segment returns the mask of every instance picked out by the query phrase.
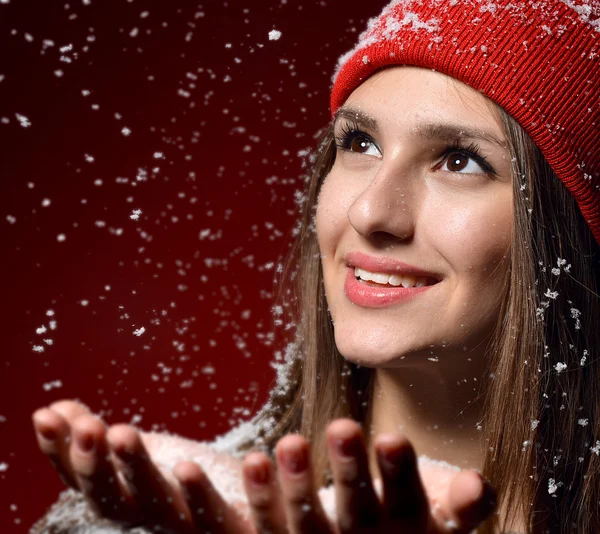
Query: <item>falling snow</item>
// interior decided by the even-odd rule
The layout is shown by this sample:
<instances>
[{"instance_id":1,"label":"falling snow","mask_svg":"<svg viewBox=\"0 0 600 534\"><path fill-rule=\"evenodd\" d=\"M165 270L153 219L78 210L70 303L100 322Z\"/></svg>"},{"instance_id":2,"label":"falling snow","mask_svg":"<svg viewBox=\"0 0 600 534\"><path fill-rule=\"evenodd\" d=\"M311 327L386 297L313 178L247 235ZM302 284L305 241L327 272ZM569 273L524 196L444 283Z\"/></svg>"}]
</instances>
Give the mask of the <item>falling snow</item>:
<instances>
[{"instance_id":1,"label":"falling snow","mask_svg":"<svg viewBox=\"0 0 600 534\"><path fill-rule=\"evenodd\" d=\"M31 122L30 121L26 116L19 113L15 113L15 116L22 128L27 128L31 126Z\"/></svg>"},{"instance_id":2,"label":"falling snow","mask_svg":"<svg viewBox=\"0 0 600 534\"><path fill-rule=\"evenodd\" d=\"M565 363L559 362L553 367L556 369L557 373L561 373L563 371L567 368L567 365Z\"/></svg>"},{"instance_id":3,"label":"falling snow","mask_svg":"<svg viewBox=\"0 0 600 534\"><path fill-rule=\"evenodd\" d=\"M58 389L63 387L63 384L61 380L55 380L43 384L42 387L45 391L50 391L54 389Z\"/></svg>"},{"instance_id":4,"label":"falling snow","mask_svg":"<svg viewBox=\"0 0 600 534\"><path fill-rule=\"evenodd\" d=\"M549 289L548 288L544 295L545 296L554 300L558 297L559 293L556 291L552 291Z\"/></svg>"}]
</instances>

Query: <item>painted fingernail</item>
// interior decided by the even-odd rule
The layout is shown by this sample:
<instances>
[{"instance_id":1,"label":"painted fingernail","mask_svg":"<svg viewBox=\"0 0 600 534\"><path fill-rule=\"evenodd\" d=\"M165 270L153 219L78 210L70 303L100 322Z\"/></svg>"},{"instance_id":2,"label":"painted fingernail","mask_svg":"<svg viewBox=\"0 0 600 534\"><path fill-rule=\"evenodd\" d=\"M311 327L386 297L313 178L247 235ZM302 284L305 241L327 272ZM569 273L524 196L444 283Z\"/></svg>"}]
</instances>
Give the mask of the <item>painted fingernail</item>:
<instances>
[{"instance_id":1,"label":"painted fingernail","mask_svg":"<svg viewBox=\"0 0 600 534\"><path fill-rule=\"evenodd\" d=\"M336 451L340 456L348 458L349 457L355 457L358 453L360 448L360 444L358 436L351 436L351 437L342 439L338 439L334 440L334 446Z\"/></svg>"},{"instance_id":2,"label":"painted fingernail","mask_svg":"<svg viewBox=\"0 0 600 534\"><path fill-rule=\"evenodd\" d=\"M113 452L122 460L128 463L132 463L136 461L139 457L134 452L129 450L124 446L117 446L113 448Z\"/></svg>"},{"instance_id":3,"label":"painted fingernail","mask_svg":"<svg viewBox=\"0 0 600 534\"><path fill-rule=\"evenodd\" d=\"M286 449L282 451L281 460L286 470L291 473L295 474L299 474L303 472L307 469L308 463L306 452L302 447L291 449Z\"/></svg>"},{"instance_id":4,"label":"painted fingernail","mask_svg":"<svg viewBox=\"0 0 600 534\"><path fill-rule=\"evenodd\" d=\"M264 464L256 463L258 464L252 464L247 467L247 472L251 482L257 485L263 485L268 483L269 477L269 472L267 468Z\"/></svg>"},{"instance_id":5,"label":"painted fingernail","mask_svg":"<svg viewBox=\"0 0 600 534\"><path fill-rule=\"evenodd\" d=\"M410 451L402 447L395 446L382 446L379 452L379 456L381 464L390 475L396 475L410 468L411 463L410 460L411 458Z\"/></svg>"},{"instance_id":6,"label":"painted fingernail","mask_svg":"<svg viewBox=\"0 0 600 534\"><path fill-rule=\"evenodd\" d=\"M95 444L94 440L92 436L88 434L81 434L76 436L76 444L78 448L82 453L87 454L91 453L93 451Z\"/></svg>"},{"instance_id":7,"label":"painted fingernail","mask_svg":"<svg viewBox=\"0 0 600 534\"><path fill-rule=\"evenodd\" d=\"M48 441L54 441L57 437L57 435L55 431L50 427L45 426L40 424L37 428L37 430L38 434L43 438Z\"/></svg>"}]
</instances>

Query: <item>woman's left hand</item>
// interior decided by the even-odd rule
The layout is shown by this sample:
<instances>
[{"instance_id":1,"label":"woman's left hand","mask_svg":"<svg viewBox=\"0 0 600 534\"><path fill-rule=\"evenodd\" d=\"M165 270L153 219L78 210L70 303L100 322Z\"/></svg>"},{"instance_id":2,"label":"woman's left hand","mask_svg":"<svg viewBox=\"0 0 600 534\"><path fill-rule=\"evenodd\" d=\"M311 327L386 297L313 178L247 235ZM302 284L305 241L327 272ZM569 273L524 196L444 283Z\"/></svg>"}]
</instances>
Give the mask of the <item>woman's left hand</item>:
<instances>
[{"instance_id":1,"label":"woman's left hand","mask_svg":"<svg viewBox=\"0 0 600 534\"><path fill-rule=\"evenodd\" d=\"M329 425L327 431L328 454L334 479L337 522L332 525L327 518L312 482L312 474L307 441L298 434L284 436L278 443L275 450L278 469L276 478L271 461L263 453L250 453L243 462L244 482L257 532L302 534L391 533L415 534L469 533L489 517L495 507L496 491L475 471L461 471L452 479L445 496L434 505L430 503L418 470L417 457L411 444L400 435L378 435L375 441L378 463L382 478L383 494L381 501L375 491L369 470L367 453L361 429L357 423L348 419L338 419Z\"/></svg>"}]
</instances>

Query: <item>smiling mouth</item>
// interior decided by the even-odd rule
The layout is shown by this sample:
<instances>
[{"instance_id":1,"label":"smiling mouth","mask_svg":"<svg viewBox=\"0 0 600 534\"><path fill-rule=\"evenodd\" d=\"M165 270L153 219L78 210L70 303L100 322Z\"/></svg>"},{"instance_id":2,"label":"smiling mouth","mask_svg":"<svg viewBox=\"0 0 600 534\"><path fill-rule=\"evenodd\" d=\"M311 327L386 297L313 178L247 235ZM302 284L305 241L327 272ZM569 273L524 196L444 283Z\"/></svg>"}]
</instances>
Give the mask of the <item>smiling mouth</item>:
<instances>
[{"instance_id":1,"label":"smiling mouth","mask_svg":"<svg viewBox=\"0 0 600 534\"><path fill-rule=\"evenodd\" d=\"M423 287L430 286L439 282L432 277L396 274L376 273L365 270L354 266L354 274L357 280L366 285L373 287L400 287L404 288Z\"/></svg>"}]
</instances>

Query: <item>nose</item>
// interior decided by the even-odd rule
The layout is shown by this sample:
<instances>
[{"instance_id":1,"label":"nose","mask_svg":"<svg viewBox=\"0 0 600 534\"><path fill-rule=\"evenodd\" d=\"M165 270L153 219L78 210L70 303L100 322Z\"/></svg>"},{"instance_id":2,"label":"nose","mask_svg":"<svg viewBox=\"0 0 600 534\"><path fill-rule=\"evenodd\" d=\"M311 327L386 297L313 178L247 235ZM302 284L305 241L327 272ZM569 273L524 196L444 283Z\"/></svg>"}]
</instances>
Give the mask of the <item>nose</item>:
<instances>
[{"instance_id":1,"label":"nose","mask_svg":"<svg viewBox=\"0 0 600 534\"><path fill-rule=\"evenodd\" d=\"M374 177L354 200L348 209L348 219L353 228L364 237L372 239L381 238L406 240L413 236L415 228L416 213L417 205L413 180L410 169L403 166L396 161L382 162Z\"/></svg>"}]
</instances>

